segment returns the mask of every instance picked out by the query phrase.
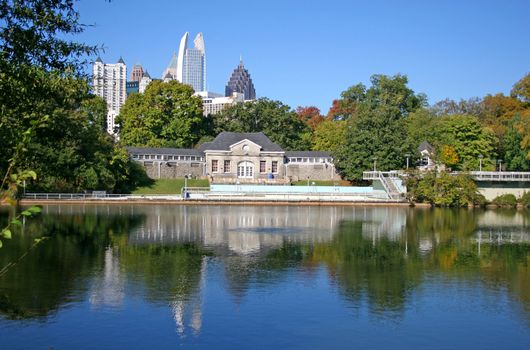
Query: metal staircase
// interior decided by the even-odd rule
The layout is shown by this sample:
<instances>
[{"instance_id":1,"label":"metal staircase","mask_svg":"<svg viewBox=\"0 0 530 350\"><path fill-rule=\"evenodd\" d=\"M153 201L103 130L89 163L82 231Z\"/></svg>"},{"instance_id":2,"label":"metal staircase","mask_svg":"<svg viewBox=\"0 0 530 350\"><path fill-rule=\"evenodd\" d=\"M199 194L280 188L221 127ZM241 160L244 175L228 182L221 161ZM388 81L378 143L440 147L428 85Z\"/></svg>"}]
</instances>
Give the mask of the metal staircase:
<instances>
[{"instance_id":1,"label":"metal staircase","mask_svg":"<svg viewBox=\"0 0 530 350\"><path fill-rule=\"evenodd\" d=\"M381 183L387 194L389 199L396 200L404 200L404 194L398 187L394 181L394 179L399 179L397 171L382 172L380 171L370 171L366 172L363 172L363 180L379 180Z\"/></svg>"}]
</instances>

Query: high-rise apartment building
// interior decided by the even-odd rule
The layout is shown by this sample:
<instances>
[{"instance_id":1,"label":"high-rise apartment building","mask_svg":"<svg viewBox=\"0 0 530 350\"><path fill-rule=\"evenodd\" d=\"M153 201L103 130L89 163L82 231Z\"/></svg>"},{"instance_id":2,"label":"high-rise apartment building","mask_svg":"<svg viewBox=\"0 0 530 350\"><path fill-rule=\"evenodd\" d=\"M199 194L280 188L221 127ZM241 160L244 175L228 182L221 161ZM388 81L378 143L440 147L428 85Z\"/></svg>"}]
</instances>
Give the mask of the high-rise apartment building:
<instances>
[{"instance_id":1,"label":"high-rise apartment building","mask_svg":"<svg viewBox=\"0 0 530 350\"><path fill-rule=\"evenodd\" d=\"M255 89L252 80L248 71L244 67L242 59L240 59L240 62L236 69L233 72L226 86L225 91L225 96L232 96L235 92L243 94L245 100L254 100L256 97Z\"/></svg>"},{"instance_id":2,"label":"high-rise apartment building","mask_svg":"<svg viewBox=\"0 0 530 350\"><path fill-rule=\"evenodd\" d=\"M107 132L114 136L115 118L119 113L121 106L125 103L126 95L126 65L121 57L116 64L106 64L98 57L93 66L93 86L94 94L103 98L107 104Z\"/></svg>"},{"instance_id":3,"label":"high-rise apartment building","mask_svg":"<svg viewBox=\"0 0 530 350\"><path fill-rule=\"evenodd\" d=\"M187 31L180 40L178 56L173 55L169 65L164 72L162 77L165 81L169 78L168 74L175 79L182 83L190 85L197 92L206 90L206 61L204 40L202 33L198 33L194 40L194 47L189 49L187 45L188 43L189 34Z\"/></svg>"},{"instance_id":4,"label":"high-rise apartment building","mask_svg":"<svg viewBox=\"0 0 530 350\"><path fill-rule=\"evenodd\" d=\"M144 72L142 66L138 64L135 64L132 69L130 77L130 81L134 81L139 82L142 77Z\"/></svg>"}]
</instances>

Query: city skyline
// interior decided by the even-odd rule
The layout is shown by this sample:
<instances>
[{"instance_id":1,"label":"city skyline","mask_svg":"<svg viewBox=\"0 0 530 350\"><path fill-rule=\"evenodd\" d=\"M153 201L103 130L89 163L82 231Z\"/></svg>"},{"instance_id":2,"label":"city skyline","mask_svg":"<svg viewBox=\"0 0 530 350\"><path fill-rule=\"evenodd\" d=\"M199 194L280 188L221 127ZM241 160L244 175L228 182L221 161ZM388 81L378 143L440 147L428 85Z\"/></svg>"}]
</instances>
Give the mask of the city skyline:
<instances>
[{"instance_id":1,"label":"city skyline","mask_svg":"<svg viewBox=\"0 0 530 350\"><path fill-rule=\"evenodd\" d=\"M78 2L82 23L95 24L80 36L80 40L104 46L105 50L101 55L104 60L111 62L122 56L128 64L139 63L156 77L166 68L172 53L177 50L178 39L186 31L204 33L208 47L208 77L207 90L222 92L229 76L240 55L244 56L245 64L259 88L258 96L281 100L292 107L314 105L326 113L334 99L350 86L360 82L367 85L372 74L406 74L414 91L426 93L431 104L448 97L456 100L500 92L508 94L513 84L530 71L530 44L520 40L530 34L524 14L530 12L530 3L523 1L500 2L496 1L484 1L429 3L411 1L406 4L380 1L366 3L331 0L325 3L292 1L288 2L271 1L259 7L236 0L228 5L205 0L200 7L187 3L158 2L149 6L134 0L126 2L120 1ZM142 25L130 26L131 17L142 18ZM226 23L237 23L244 31L227 27ZM176 13L187 13L177 21L171 20ZM290 84L277 84L287 80Z\"/></svg>"}]
</instances>

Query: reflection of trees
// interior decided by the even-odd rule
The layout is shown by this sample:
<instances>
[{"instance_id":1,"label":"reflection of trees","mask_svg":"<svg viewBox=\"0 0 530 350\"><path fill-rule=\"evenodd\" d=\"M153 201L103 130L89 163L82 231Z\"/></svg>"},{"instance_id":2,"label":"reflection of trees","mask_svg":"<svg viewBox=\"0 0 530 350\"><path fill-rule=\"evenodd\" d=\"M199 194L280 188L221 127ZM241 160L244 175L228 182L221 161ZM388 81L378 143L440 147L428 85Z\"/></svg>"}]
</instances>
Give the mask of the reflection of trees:
<instances>
[{"instance_id":1,"label":"reflection of trees","mask_svg":"<svg viewBox=\"0 0 530 350\"><path fill-rule=\"evenodd\" d=\"M38 248L33 250L21 261L7 271L0 279L0 311L7 319L21 318L44 317L56 310L63 304L81 297L81 295L89 286L78 284L93 271L104 267L105 247L110 244L115 236L128 231L142 220L142 217L110 216L87 214L75 214L73 215L45 215L29 220L21 232L14 234L12 239L5 244L0 255L0 266L5 266L23 255L32 244L35 237L50 236Z\"/></svg>"},{"instance_id":2,"label":"reflection of trees","mask_svg":"<svg viewBox=\"0 0 530 350\"><path fill-rule=\"evenodd\" d=\"M228 289L238 302L244 297L252 282L256 285L268 285L284 281L287 277L286 273L288 269L300 265L305 257L312 248L309 246L283 241L280 246L270 250L265 256L257 255L233 255L223 258L224 271Z\"/></svg>"},{"instance_id":3,"label":"reflection of trees","mask_svg":"<svg viewBox=\"0 0 530 350\"><path fill-rule=\"evenodd\" d=\"M340 226L332 241L329 245L316 245L312 259L326 264L347 298L357 303L365 296L374 312L387 311L401 311L404 307L407 292L410 288L418 284L421 276L415 267L417 260L413 257L418 253L414 247L407 247L402 240L391 240L385 236L374 242L362 233L362 222L356 221L344 221Z\"/></svg>"},{"instance_id":4,"label":"reflection of trees","mask_svg":"<svg viewBox=\"0 0 530 350\"><path fill-rule=\"evenodd\" d=\"M406 209L394 210L374 208L330 210L313 208L309 211L292 208L286 213L270 209L265 216L257 209L245 213L243 221L238 217L236 207L225 219L221 209L189 207L183 216L165 207L116 207L108 212L99 207L100 215L90 210L59 215L53 213L28 221L23 233L14 234L12 240L6 242L0 253L0 267L27 251L34 237L44 234L52 236L0 279L0 313L9 318L28 318L48 315L66 302L80 298L89 290L93 305L111 305L121 302L119 290L132 283L136 286L129 291L137 292L149 302L171 305L179 333L189 324L196 332L200 330L202 308L201 289L206 277L206 267L213 253L223 270L227 289L239 302L250 289L286 282L293 270L302 267L304 272L316 271L315 266L324 265L344 296L353 303L367 302L371 311L379 315L399 315L407 304L410 293L422 283L426 275L439 274L457 279L479 281L488 289L506 288L512 298L523 305L526 315L530 315L530 243L511 242L505 232L514 228L524 232L530 223L529 211L499 211L432 209ZM479 241L477 235L484 231L503 234L504 240ZM308 216L321 221L319 226L312 227Z\"/></svg>"},{"instance_id":5,"label":"reflection of trees","mask_svg":"<svg viewBox=\"0 0 530 350\"><path fill-rule=\"evenodd\" d=\"M197 290L201 276L202 257L206 254L198 245L189 243L170 246L148 245L121 245L115 248L119 255L122 268L129 278L135 282L140 282L145 288L145 297L150 301L156 303L166 303L174 298L185 299Z\"/></svg>"}]
</instances>

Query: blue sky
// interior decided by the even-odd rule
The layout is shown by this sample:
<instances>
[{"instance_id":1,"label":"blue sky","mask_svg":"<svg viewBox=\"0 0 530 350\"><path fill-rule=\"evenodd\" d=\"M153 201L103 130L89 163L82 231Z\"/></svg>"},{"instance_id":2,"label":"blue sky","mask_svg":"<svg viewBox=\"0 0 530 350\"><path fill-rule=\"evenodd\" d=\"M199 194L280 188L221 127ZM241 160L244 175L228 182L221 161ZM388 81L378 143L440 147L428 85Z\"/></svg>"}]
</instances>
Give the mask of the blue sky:
<instances>
[{"instance_id":1,"label":"blue sky","mask_svg":"<svg viewBox=\"0 0 530 350\"><path fill-rule=\"evenodd\" d=\"M360 82L368 85L372 74L406 74L409 79L409 86L417 92L427 93L430 104L447 97L457 99L510 91L512 85L530 71L530 0L487 1L417 1L265 0L261 1L161 0L81 0L77 4L83 24L95 24L80 36L78 40L105 46L105 51L100 55L105 62L116 62L121 55L130 69L134 63L140 63L154 77L161 77L184 32L188 31L192 39L200 31L204 35L207 59L207 85L209 91L222 92L241 54L255 84L257 96L280 100L292 107L314 105L326 113L332 102L345 89Z\"/></svg>"}]
</instances>

